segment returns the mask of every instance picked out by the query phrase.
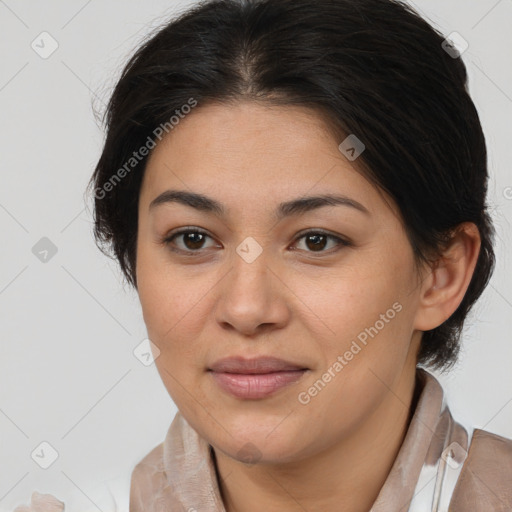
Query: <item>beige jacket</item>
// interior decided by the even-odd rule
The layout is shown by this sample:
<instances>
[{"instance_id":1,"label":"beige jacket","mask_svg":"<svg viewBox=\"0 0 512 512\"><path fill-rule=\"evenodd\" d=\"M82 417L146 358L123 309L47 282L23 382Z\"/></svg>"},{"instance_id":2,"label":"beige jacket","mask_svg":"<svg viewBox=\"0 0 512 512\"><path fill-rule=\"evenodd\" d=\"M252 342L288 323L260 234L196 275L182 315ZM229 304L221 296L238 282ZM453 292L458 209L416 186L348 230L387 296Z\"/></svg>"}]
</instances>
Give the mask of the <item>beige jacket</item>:
<instances>
[{"instance_id":1,"label":"beige jacket","mask_svg":"<svg viewBox=\"0 0 512 512\"><path fill-rule=\"evenodd\" d=\"M415 412L396 460L370 512L512 512L512 440L478 429L468 431L453 419L446 405L441 386L431 374L421 369L417 369L422 388ZM157 446L138 463L132 473L131 479L129 512L226 512L220 494L210 446L190 426L178 411L163 442Z\"/></svg>"}]
</instances>

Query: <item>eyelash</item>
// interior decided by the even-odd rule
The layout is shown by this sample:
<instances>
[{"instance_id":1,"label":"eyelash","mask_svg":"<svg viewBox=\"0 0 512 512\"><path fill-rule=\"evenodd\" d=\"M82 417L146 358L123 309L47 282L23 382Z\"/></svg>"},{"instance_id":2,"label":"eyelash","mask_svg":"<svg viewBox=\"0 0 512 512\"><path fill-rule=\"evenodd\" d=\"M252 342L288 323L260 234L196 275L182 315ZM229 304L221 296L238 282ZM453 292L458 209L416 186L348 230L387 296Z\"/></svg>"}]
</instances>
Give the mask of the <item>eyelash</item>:
<instances>
[{"instance_id":1,"label":"eyelash","mask_svg":"<svg viewBox=\"0 0 512 512\"><path fill-rule=\"evenodd\" d=\"M175 232L163 238L161 242L169 247L171 251L189 256L194 256L200 253L201 249L195 250L196 251L179 249L171 246L171 242L176 238L181 235L193 233L196 234L201 234L211 238L209 234L201 229L197 228L186 228ZM298 241L311 235L320 235L337 242L339 247L333 251L305 251L313 254L320 254L325 253L330 254L333 252L337 252L342 247L349 247L353 244L347 240L331 234L322 230L310 230L305 232L299 233L299 236L295 240Z\"/></svg>"}]
</instances>

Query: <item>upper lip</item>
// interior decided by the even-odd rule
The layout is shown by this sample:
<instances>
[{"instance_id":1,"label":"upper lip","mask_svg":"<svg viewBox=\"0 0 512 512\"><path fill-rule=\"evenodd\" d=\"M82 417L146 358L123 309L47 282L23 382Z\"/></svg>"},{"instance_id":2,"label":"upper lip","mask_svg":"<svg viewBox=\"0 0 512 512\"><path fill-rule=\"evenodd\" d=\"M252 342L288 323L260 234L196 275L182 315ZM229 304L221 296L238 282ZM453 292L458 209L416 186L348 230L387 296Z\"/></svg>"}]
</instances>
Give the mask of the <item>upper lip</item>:
<instances>
[{"instance_id":1,"label":"upper lip","mask_svg":"<svg viewBox=\"0 0 512 512\"><path fill-rule=\"evenodd\" d=\"M284 371L290 371L303 370L308 369L303 366L298 364L292 363L282 359L267 356L249 359L239 356L222 358L217 361L207 369L216 372L248 374L260 374Z\"/></svg>"}]
</instances>

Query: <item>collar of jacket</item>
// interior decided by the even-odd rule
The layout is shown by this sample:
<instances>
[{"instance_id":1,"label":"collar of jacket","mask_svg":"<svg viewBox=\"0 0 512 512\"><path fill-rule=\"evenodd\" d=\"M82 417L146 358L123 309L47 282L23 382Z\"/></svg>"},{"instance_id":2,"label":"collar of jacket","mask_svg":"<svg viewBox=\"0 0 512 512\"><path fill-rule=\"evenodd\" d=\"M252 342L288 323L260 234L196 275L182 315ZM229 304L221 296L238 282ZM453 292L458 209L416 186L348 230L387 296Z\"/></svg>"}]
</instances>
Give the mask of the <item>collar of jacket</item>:
<instances>
[{"instance_id":1,"label":"collar of jacket","mask_svg":"<svg viewBox=\"0 0 512 512\"><path fill-rule=\"evenodd\" d=\"M445 402L442 387L433 375L418 367L417 378L421 388L416 407L400 450L389 474L370 512L447 511L471 442L472 430L463 427L453 419ZM226 512L219 489L212 449L208 443L193 429L178 411L169 428L164 442L157 446L137 464L132 474L130 492L130 512L161 512L168 510Z\"/></svg>"}]
</instances>

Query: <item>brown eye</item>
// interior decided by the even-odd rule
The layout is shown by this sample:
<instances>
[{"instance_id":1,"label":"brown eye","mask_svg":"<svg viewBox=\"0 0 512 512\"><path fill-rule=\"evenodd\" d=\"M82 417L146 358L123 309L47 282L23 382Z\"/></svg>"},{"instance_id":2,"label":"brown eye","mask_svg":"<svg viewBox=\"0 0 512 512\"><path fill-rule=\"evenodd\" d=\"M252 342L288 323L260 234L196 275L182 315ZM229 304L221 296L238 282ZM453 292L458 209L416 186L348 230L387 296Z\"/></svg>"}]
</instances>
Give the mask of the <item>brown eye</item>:
<instances>
[{"instance_id":1,"label":"brown eye","mask_svg":"<svg viewBox=\"0 0 512 512\"><path fill-rule=\"evenodd\" d=\"M213 239L207 233L201 230L188 228L181 230L171 234L161 241L165 244L169 246L172 251L180 253L200 253L202 249L206 249L205 244L206 239ZM320 231L308 231L301 236L296 240L304 240L305 249L300 249L307 252L314 253L326 253L335 252L341 246L351 246L350 242L339 237ZM324 249L329 245L329 242L333 242L334 251ZM181 239L181 244L175 242Z\"/></svg>"},{"instance_id":2,"label":"brown eye","mask_svg":"<svg viewBox=\"0 0 512 512\"><path fill-rule=\"evenodd\" d=\"M350 242L347 241L339 237L319 231L309 231L301 236L298 240L304 239L304 244L307 252L330 252L329 250L325 251L325 247L327 246L329 241L335 241L334 246L351 246Z\"/></svg>"},{"instance_id":3,"label":"brown eye","mask_svg":"<svg viewBox=\"0 0 512 512\"><path fill-rule=\"evenodd\" d=\"M176 232L165 238L162 242L167 245L171 246L171 250L178 252L197 252L204 248L204 244L206 239L211 237L201 230L195 229L185 229L180 231ZM181 238L181 244L176 244L175 240Z\"/></svg>"},{"instance_id":4,"label":"brown eye","mask_svg":"<svg viewBox=\"0 0 512 512\"><path fill-rule=\"evenodd\" d=\"M192 250L196 249L200 249L204 243L205 235L201 233L194 232L182 233L183 241L187 249L191 249Z\"/></svg>"},{"instance_id":5,"label":"brown eye","mask_svg":"<svg viewBox=\"0 0 512 512\"><path fill-rule=\"evenodd\" d=\"M306 246L310 249L314 250L321 249L325 248L327 241L327 236L320 234L315 234L313 235L306 235L305 240Z\"/></svg>"}]
</instances>

